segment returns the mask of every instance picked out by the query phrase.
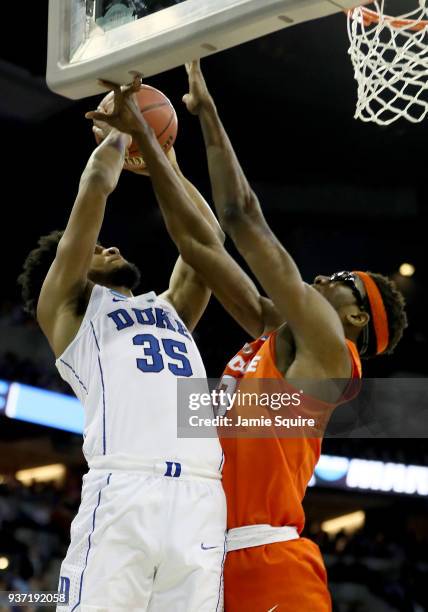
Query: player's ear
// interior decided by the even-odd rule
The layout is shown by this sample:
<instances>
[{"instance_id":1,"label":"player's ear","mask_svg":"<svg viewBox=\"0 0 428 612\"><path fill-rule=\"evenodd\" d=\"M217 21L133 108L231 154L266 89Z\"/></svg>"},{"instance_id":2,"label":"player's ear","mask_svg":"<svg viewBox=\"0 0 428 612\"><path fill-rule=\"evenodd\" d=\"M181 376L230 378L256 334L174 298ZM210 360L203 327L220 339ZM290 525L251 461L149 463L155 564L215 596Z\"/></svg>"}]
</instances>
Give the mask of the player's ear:
<instances>
[{"instance_id":1,"label":"player's ear","mask_svg":"<svg viewBox=\"0 0 428 612\"><path fill-rule=\"evenodd\" d=\"M347 322L355 327L362 329L367 325L370 319L370 315L366 312L361 310L350 312L346 314L346 318Z\"/></svg>"}]
</instances>

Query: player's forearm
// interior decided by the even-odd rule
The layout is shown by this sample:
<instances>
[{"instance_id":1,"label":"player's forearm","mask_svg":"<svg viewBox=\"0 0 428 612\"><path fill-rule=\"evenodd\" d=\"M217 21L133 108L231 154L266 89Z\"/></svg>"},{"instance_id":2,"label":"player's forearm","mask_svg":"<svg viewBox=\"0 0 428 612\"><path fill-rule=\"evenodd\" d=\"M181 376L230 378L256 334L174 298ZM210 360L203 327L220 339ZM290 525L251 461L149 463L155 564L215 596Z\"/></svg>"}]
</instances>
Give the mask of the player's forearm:
<instances>
[{"instance_id":1,"label":"player's forearm","mask_svg":"<svg viewBox=\"0 0 428 612\"><path fill-rule=\"evenodd\" d=\"M120 175L123 165L128 137L113 131L93 152L81 177L78 193L63 236L60 243L62 249L70 248L71 250L77 247L74 257L79 253L79 257L85 253L91 257L102 225L108 195L114 190Z\"/></svg>"},{"instance_id":2,"label":"player's forearm","mask_svg":"<svg viewBox=\"0 0 428 612\"><path fill-rule=\"evenodd\" d=\"M253 193L246 177L241 167L229 138L221 121L214 103L212 99L205 103L199 112L199 116L205 144L214 202L221 226L229 233L230 227L241 215L250 214L253 203Z\"/></svg>"},{"instance_id":3,"label":"player's forearm","mask_svg":"<svg viewBox=\"0 0 428 612\"><path fill-rule=\"evenodd\" d=\"M219 240L213 228L196 208L194 202L182 180L173 168L162 150L150 127L146 125L142 125L138 133L133 135L142 153L150 174L153 187L169 233L181 254L190 239L207 245L214 242L218 244Z\"/></svg>"},{"instance_id":4,"label":"player's forearm","mask_svg":"<svg viewBox=\"0 0 428 612\"><path fill-rule=\"evenodd\" d=\"M174 167L175 171L180 179L195 207L214 230L221 241L224 242L225 236L223 231L220 226L218 221L212 210L202 195L194 185L182 173L178 165Z\"/></svg>"}]
</instances>

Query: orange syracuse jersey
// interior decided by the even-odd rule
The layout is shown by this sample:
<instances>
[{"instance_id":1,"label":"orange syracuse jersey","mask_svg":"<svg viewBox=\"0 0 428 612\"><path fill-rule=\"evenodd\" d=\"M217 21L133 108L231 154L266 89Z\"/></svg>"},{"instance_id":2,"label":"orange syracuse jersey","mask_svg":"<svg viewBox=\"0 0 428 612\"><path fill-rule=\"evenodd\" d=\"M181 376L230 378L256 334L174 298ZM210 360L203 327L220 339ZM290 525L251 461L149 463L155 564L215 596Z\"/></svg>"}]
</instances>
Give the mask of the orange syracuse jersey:
<instances>
[{"instance_id":1,"label":"orange syracuse jersey","mask_svg":"<svg viewBox=\"0 0 428 612\"><path fill-rule=\"evenodd\" d=\"M227 498L229 529L246 525L267 524L274 526L291 525L297 527L300 534L304 526L304 514L301 502L320 456L321 448L321 437L313 438L304 437L294 438L289 437L283 438L274 436L267 438L221 438L226 461L223 472L223 483ZM224 377L232 377L239 380L260 379L262 392L262 379L280 379L287 391L287 383L275 364L275 342L276 332L245 345L229 363L224 372ZM332 406L314 398L305 397L305 411L314 413L331 412ZM361 378L361 364L356 346L347 340L352 362L352 378ZM296 389L290 388L290 394Z\"/></svg>"},{"instance_id":2,"label":"orange syracuse jersey","mask_svg":"<svg viewBox=\"0 0 428 612\"><path fill-rule=\"evenodd\" d=\"M226 459L223 475L223 484L226 493L229 529L252 525L295 526L300 534L304 526L303 497L321 452L321 437L280 438L274 435L268 438L221 438ZM224 571L225 612L331 612L332 607L327 585L327 575L319 548L315 543L305 538L260 545L231 551L227 554ZM229 363L224 374L225 387L230 387L230 378L239 379L259 379L261 393L263 389L263 379L280 379L287 385L275 364L275 333L245 346ZM311 413L329 413L335 407L305 396L306 409ZM361 378L361 364L356 346L348 341L352 364L352 380ZM341 400L350 399L351 384Z\"/></svg>"}]
</instances>

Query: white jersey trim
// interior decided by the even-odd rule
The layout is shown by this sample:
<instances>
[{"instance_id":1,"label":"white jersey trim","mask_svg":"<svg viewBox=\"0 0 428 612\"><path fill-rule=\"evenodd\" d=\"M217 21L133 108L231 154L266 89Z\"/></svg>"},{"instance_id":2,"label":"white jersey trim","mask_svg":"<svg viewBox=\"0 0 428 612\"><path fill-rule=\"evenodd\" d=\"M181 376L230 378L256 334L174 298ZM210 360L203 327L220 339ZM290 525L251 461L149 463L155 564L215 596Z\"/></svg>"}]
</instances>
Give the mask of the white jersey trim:
<instances>
[{"instance_id":1,"label":"white jersey trim","mask_svg":"<svg viewBox=\"0 0 428 612\"><path fill-rule=\"evenodd\" d=\"M133 456L128 456L121 454L114 454L114 468L112 461L112 455L100 455L92 457L88 460L88 465L91 470L99 470L113 472L119 471L128 472L132 472L137 471L153 475L160 476L178 477L176 472L168 474L168 463L174 466L180 466L179 479L207 478L218 480L222 480L222 475L220 471L213 470L202 468L195 462L187 461L183 462L176 458L172 459L162 458L151 460Z\"/></svg>"}]
</instances>

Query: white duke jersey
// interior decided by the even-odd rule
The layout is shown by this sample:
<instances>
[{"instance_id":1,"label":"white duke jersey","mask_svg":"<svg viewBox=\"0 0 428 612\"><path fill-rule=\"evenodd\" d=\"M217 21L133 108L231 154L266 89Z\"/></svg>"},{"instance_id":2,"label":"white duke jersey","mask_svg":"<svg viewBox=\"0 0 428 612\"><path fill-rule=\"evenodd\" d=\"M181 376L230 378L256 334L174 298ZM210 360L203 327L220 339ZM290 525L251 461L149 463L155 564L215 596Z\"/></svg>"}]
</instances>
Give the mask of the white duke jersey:
<instances>
[{"instance_id":1,"label":"white duke jersey","mask_svg":"<svg viewBox=\"0 0 428 612\"><path fill-rule=\"evenodd\" d=\"M169 460L183 462L198 469L220 472L222 460L221 447L217 439L177 438L177 379L183 377L206 378L205 369L199 352L191 335L170 303L160 298L153 292L133 297L129 297L95 284L81 326L75 338L56 361L56 365L63 379L69 383L84 407L85 417L83 451L89 465L109 469L129 467L136 468L141 464Z\"/></svg>"}]
</instances>

